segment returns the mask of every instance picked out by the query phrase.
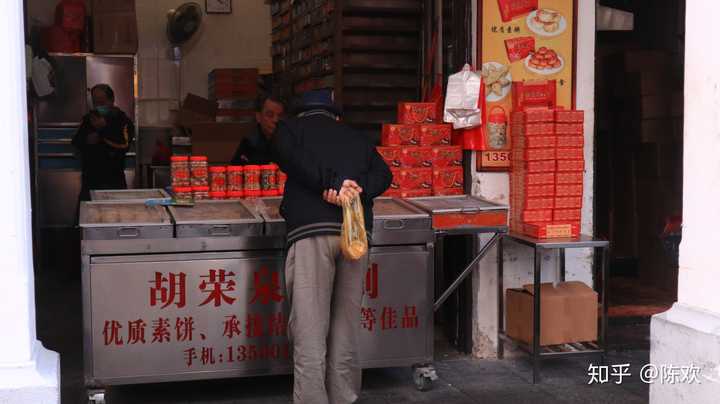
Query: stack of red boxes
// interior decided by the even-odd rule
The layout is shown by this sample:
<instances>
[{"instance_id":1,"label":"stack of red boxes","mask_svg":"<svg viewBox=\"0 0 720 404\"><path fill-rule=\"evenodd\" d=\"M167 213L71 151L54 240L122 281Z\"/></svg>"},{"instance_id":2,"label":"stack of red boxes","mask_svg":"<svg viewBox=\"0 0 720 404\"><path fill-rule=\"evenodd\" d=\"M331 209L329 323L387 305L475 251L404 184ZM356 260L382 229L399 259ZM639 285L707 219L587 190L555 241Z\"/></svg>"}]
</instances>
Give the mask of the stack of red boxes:
<instances>
[{"instance_id":1,"label":"stack of red boxes","mask_svg":"<svg viewBox=\"0 0 720 404\"><path fill-rule=\"evenodd\" d=\"M513 138L512 169L510 178L511 200L511 215L510 226L513 231L537 238L575 237L579 235L582 205L584 160L583 112L541 107L539 108L525 108L511 114L511 129Z\"/></svg>"},{"instance_id":2,"label":"stack of red boxes","mask_svg":"<svg viewBox=\"0 0 720 404\"><path fill-rule=\"evenodd\" d=\"M438 109L436 103L399 103L398 110L399 124L385 124L382 131L381 144L378 151L391 169L394 178L390 188L384 195L408 198L413 197L423 197L435 195L461 195L465 192L463 186L462 147L451 145L452 125L439 123Z\"/></svg>"}]
</instances>

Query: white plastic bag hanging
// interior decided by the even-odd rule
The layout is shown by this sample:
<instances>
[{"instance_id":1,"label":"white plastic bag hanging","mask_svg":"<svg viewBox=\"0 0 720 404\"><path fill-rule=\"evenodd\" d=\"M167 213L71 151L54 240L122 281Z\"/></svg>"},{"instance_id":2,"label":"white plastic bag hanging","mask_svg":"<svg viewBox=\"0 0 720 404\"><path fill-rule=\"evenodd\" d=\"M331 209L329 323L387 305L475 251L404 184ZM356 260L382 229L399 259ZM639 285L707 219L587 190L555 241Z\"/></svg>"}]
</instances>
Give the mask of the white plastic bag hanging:
<instances>
[{"instance_id":1,"label":"white plastic bag hanging","mask_svg":"<svg viewBox=\"0 0 720 404\"><path fill-rule=\"evenodd\" d=\"M454 129L464 129L476 127L482 125L481 94L481 88L482 80L480 75L475 72L469 64L466 64L461 71L453 75L449 76L444 109L444 121L447 123L452 123Z\"/></svg>"}]
</instances>

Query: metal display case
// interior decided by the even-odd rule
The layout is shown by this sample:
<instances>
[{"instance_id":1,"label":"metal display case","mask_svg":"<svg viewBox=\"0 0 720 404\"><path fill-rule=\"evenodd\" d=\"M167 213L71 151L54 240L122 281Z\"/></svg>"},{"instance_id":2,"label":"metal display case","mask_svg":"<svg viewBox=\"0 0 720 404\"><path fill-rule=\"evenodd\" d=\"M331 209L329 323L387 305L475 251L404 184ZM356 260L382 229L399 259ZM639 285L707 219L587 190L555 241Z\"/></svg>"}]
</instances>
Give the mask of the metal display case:
<instances>
[{"instance_id":1,"label":"metal display case","mask_svg":"<svg viewBox=\"0 0 720 404\"><path fill-rule=\"evenodd\" d=\"M171 206L169 209L175 221L177 238L204 237L261 236L263 232L263 218L239 200L208 200L206 201L197 201L193 207L183 207Z\"/></svg>"},{"instance_id":2,"label":"metal display case","mask_svg":"<svg viewBox=\"0 0 720 404\"><path fill-rule=\"evenodd\" d=\"M92 201L132 201L143 202L148 199L165 198L169 198L170 196L164 189L126 189L124 190L90 190L90 196Z\"/></svg>"}]
</instances>

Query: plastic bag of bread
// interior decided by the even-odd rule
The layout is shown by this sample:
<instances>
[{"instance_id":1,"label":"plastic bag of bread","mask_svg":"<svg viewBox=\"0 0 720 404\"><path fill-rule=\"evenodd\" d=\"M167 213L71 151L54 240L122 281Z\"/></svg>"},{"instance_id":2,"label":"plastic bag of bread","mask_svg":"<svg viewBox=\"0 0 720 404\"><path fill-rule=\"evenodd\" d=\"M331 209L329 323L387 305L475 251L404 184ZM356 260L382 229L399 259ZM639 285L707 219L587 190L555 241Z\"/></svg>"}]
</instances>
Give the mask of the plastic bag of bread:
<instances>
[{"instance_id":1,"label":"plastic bag of bread","mask_svg":"<svg viewBox=\"0 0 720 404\"><path fill-rule=\"evenodd\" d=\"M343 222L341 234L341 248L344 256L350 260L358 260L368 253L368 245L362 204L359 197L354 197L349 201L343 202Z\"/></svg>"}]
</instances>

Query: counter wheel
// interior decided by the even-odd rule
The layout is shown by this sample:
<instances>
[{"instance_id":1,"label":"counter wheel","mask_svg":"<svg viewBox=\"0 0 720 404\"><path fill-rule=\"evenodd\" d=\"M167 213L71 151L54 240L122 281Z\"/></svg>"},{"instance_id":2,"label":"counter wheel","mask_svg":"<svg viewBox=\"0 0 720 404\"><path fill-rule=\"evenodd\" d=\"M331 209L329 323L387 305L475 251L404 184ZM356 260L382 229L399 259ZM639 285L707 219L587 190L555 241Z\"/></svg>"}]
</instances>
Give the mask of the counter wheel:
<instances>
[{"instance_id":1,"label":"counter wheel","mask_svg":"<svg viewBox=\"0 0 720 404\"><path fill-rule=\"evenodd\" d=\"M105 391L100 391L94 390L96 391L88 391L88 404L106 404L105 397Z\"/></svg>"},{"instance_id":2,"label":"counter wheel","mask_svg":"<svg viewBox=\"0 0 720 404\"><path fill-rule=\"evenodd\" d=\"M429 365L417 365L413 367L413 380L417 389L424 392L430 390L432 387L433 381L437 379L436 371L433 366Z\"/></svg>"}]
</instances>

